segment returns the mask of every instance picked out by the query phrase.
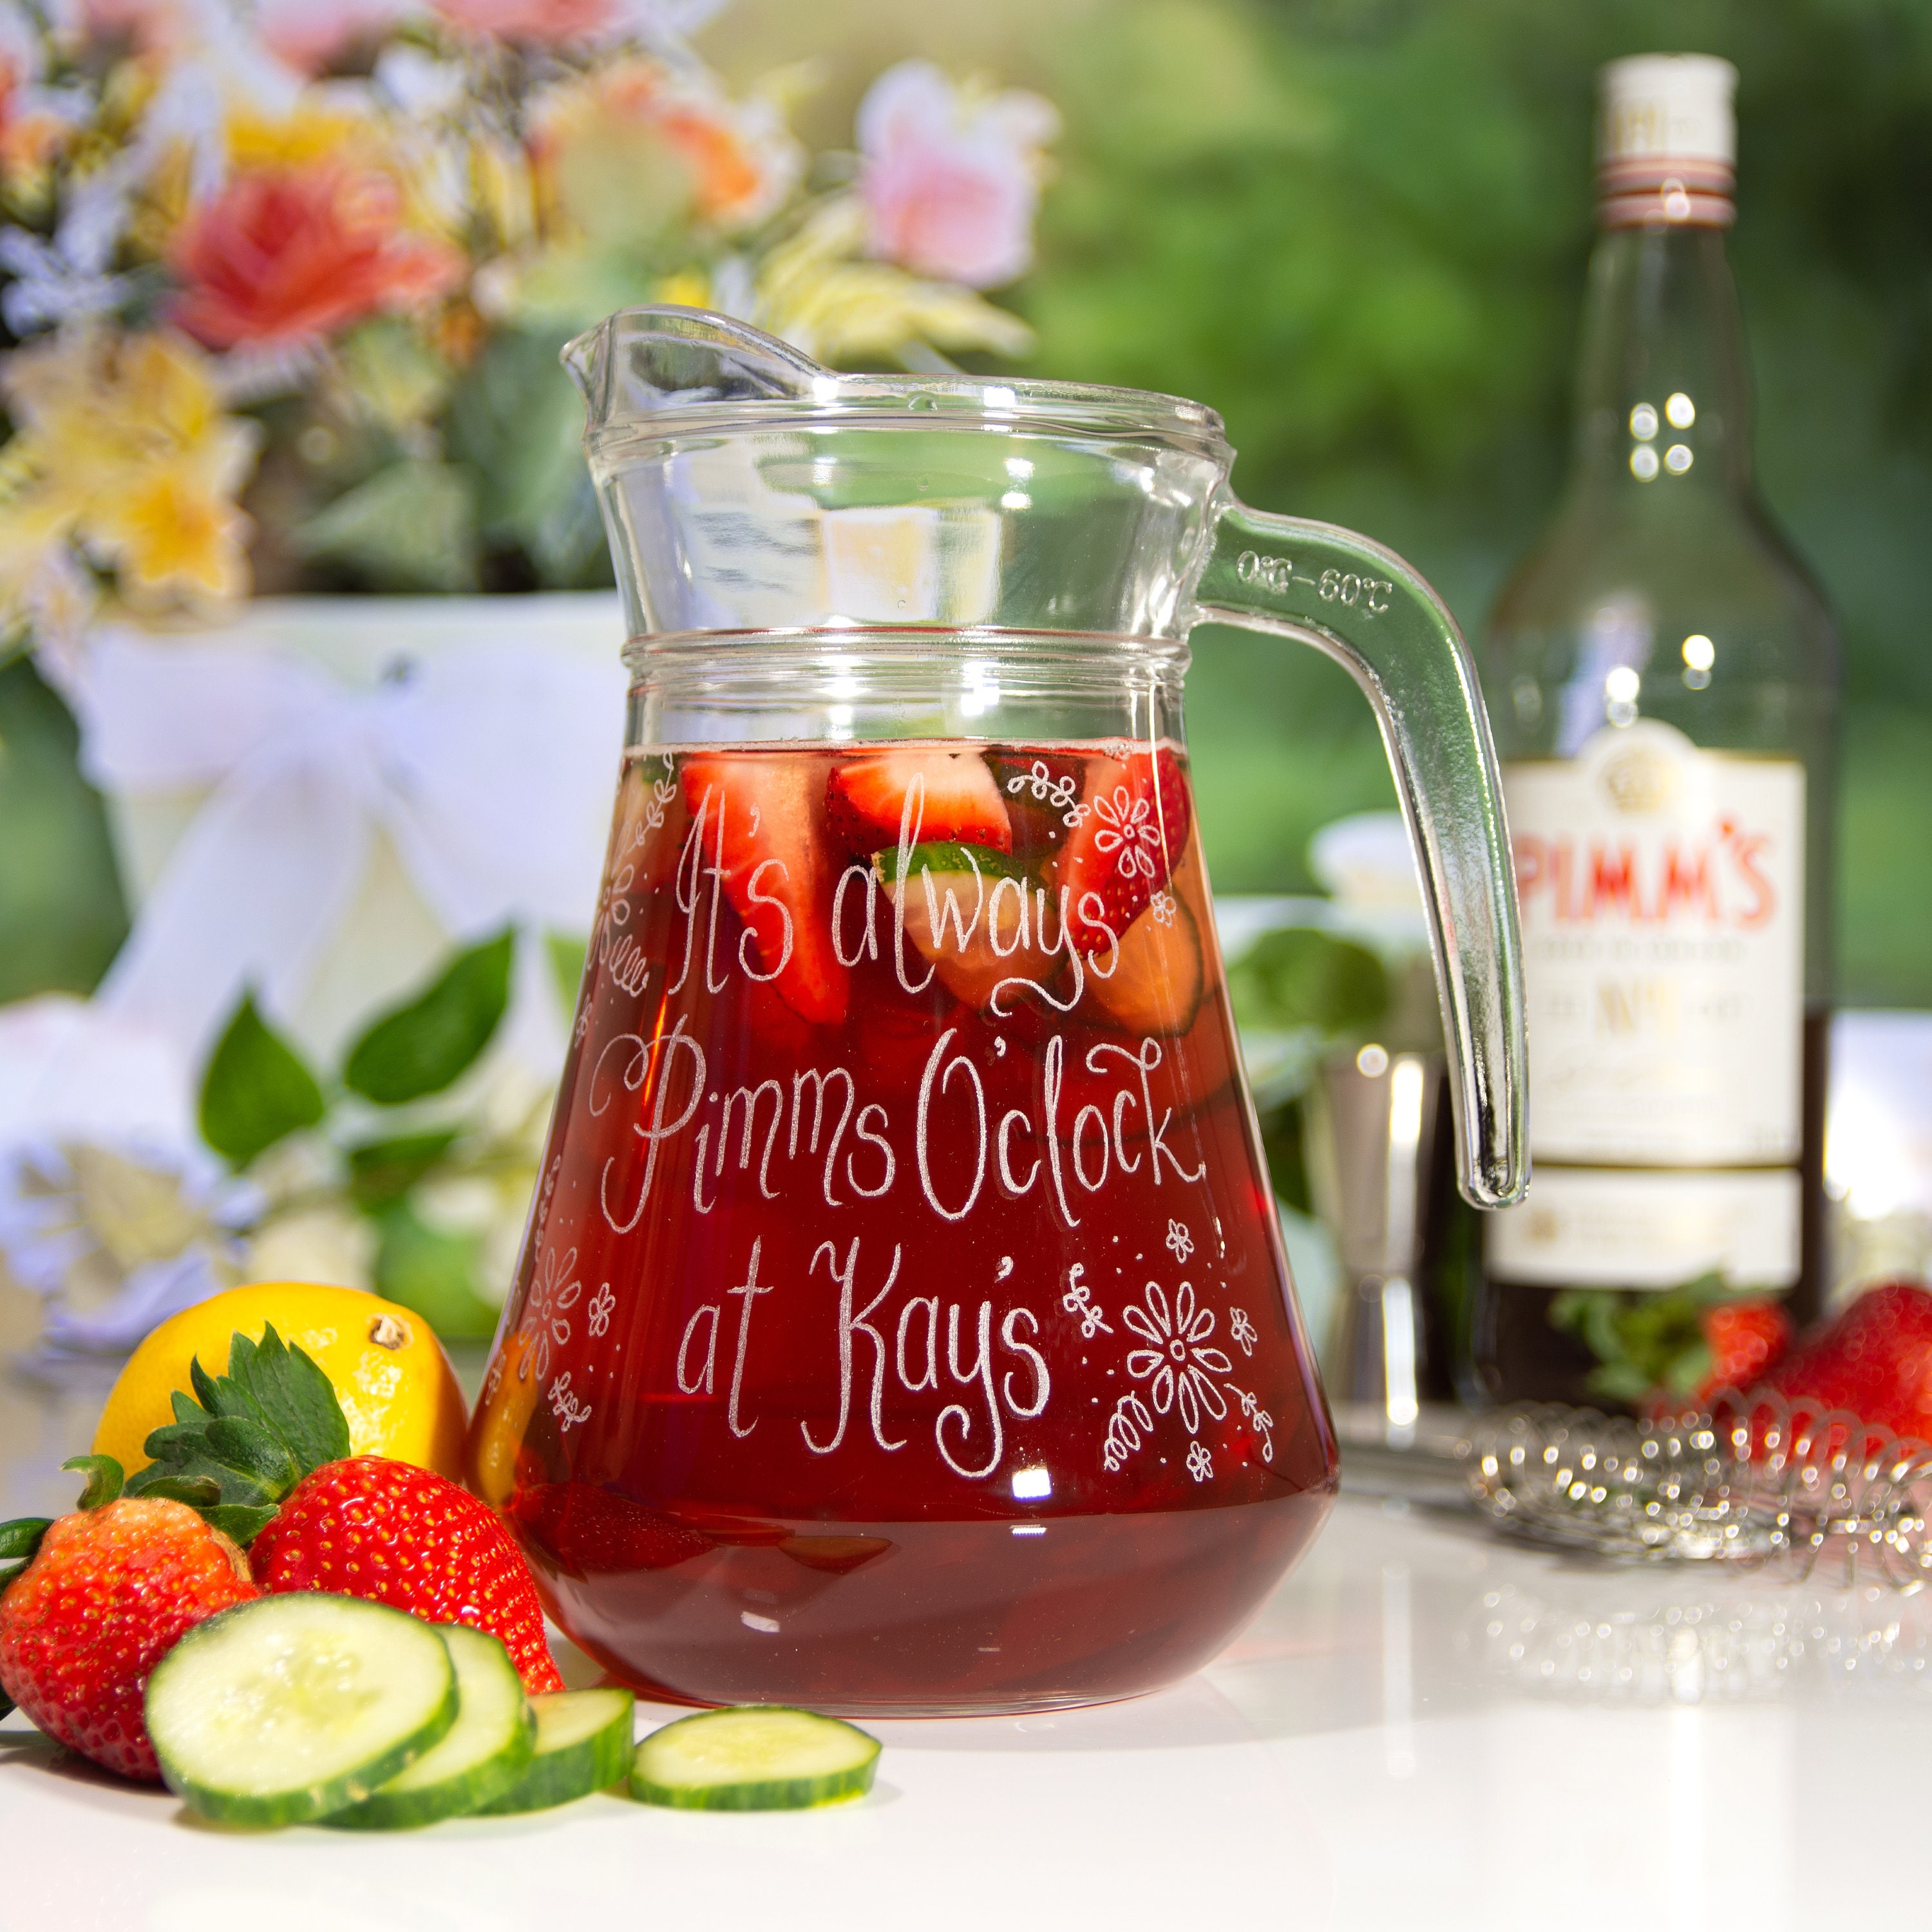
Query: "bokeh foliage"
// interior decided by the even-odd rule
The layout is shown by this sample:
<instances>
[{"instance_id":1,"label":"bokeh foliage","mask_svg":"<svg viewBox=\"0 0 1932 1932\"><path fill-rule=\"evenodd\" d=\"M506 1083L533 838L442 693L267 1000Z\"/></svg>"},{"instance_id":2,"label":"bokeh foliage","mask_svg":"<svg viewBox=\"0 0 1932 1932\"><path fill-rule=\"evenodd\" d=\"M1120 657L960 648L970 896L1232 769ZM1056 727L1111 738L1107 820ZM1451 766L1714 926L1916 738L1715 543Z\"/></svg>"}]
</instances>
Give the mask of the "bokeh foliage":
<instances>
[{"instance_id":1,"label":"bokeh foliage","mask_svg":"<svg viewBox=\"0 0 1932 1932\"><path fill-rule=\"evenodd\" d=\"M989 0L970 8L907 8L902 0L736 0L700 37L701 50L735 82L809 56L820 85L800 112L808 140L842 138L859 93L885 62L911 52L1050 94L1066 117L1034 272L1015 298L1039 332L1036 372L1182 392L1219 408L1241 454L1236 484L1256 506L1347 521L1401 548L1432 579L1473 635L1504 573L1533 539L1561 477L1591 217L1591 122L1595 68L1617 54L1670 49L1722 52L1741 69L1740 220L1732 242L1760 394L1760 473L1766 496L1831 594L1849 644L1840 994L1855 1003L1932 1005L1932 656L1920 640L1932 579L1932 12L1922 0ZM1200 806L1216 884L1226 890L1306 890L1306 838L1328 818L1391 799L1366 706L1326 662L1235 633L1201 633L1188 699ZM580 580L600 568L580 495L536 484L568 469L568 424L527 404L530 369L492 367L457 427L464 454L503 485L478 512L486 548L513 547L553 580ZM98 968L100 914L76 941L72 982ZM25 985L0 959L0 993Z\"/></svg>"},{"instance_id":2,"label":"bokeh foliage","mask_svg":"<svg viewBox=\"0 0 1932 1932\"><path fill-rule=\"evenodd\" d=\"M1181 391L1220 409L1241 453L1236 484L1257 505L1356 524L1406 552L1437 583L1473 636L1504 573L1533 538L1561 477L1590 222L1594 70L1617 54L1661 49L1722 52L1740 68L1740 220L1732 241L1759 389L1760 472L1765 494L1828 590L1849 644L1840 994L1859 1003L1932 1003L1932 876L1923 837L1932 816L1932 667L1919 616L1932 586L1932 12L1916 0L1684 0L1551 6L1538 0L1131 0L1035 32L1041 79L1069 116L1061 177L1048 202L1040 267L1023 295L1043 372ZM1306 832L1328 816L1389 796L1366 711L1336 671L1243 640L1204 634L1190 688L1198 777L1218 885L1301 889Z\"/></svg>"}]
</instances>

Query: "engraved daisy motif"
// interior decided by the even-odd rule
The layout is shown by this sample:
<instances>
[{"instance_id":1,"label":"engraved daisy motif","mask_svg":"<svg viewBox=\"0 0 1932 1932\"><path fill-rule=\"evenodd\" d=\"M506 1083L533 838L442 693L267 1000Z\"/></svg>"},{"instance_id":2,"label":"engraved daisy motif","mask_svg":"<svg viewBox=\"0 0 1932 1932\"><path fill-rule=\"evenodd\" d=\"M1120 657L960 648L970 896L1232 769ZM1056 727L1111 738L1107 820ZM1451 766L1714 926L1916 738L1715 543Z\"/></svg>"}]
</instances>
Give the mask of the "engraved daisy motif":
<instances>
[{"instance_id":1,"label":"engraved daisy motif","mask_svg":"<svg viewBox=\"0 0 1932 1932\"><path fill-rule=\"evenodd\" d=\"M1198 1432L1203 1410L1219 1420L1228 1414L1227 1402L1210 1377L1228 1373L1232 1363L1223 1351L1207 1346L1216 1324L1213 1311L1198 1306L1192 1283L1183 1281L1175 1294L1171 1312L1166 1295L1157 1282L1148 1282L1144 1290L1144 1306L1130 1304L1121 1312L1124 1322L1148 1346L1130 1352L1124 1364L1130 1377L1149 1383L1148 1394L1157 1413L1165 1414L1178 1408L1183 1425L1191 1436Z\"/></svg>"},{"instance_id":2,"label":"engraved daisy motif","mask_svg":"<svg viewBox=\"0 0 1932 1932\"><path fill-rule=\"evenodd\" d=\"M1094 836L1095 848L1103 855L1114 856L1115 871L1124 879L1142 878L1151 880L1160 876L1162 846L1159 830L1154 820L1152 800L1144 796L1136 799L1125 784L1118 786L1112 794L1101 793L1093 800L1093 809L1102 826Z\"/></svg>"},{"instance_id":3,"label":"engraved daisy motif","mask_svg":"<svg viewBox=\"0 0 1932 1932\"><path fill-rule=\"evenodd\" d=\"M1243 1307L1233 1307L1229 1312L1229 1332L1231 1337L1243 1350L1244 1355L1252 1357L1258 1337L1258 1331L1252 1318Z\"/></svg>"},{"instance_id":4,"label":"engraved daisy motif","mask_svg":"<svg viewBox=\"0 0 1932 1932\"><path fill-rule=\"evenodd\" d=\"M586 1306L586 1324L589 1334L593 1339L600 1337L608 1330L616 1300L609 1284L603 1283Z\"/></svg>"},{"instance_id":5,"label":"engraved daisy motif","mask_svg":"<svg viewBox=\"0 0 1932 1932\"><path fill-rule=\"evenodd\" d=\"M574 1277L578 1252L574 1246L560 1258L553 1246L541 1250L536 1274L517 1332L526 1346L520 1353L518 1373L520 1380L533 1374L540 1383L548 1376L554 1348L568 1343L572 1330L566 1315L580 1296L582 1283Z\"/></svg>"},{"instance_id":6,"label":"engraved daisy motif","mask_svg":"<svg viewBox=\"0 0 1932 1932\"><path fill-rule=\"evenodd\" d=\"M1165 1244L1180 1262L1185 1262L1192 1253L1194 1244L1191 1234L1184 1222L1177 1219L1170 1218Z\"/></svg>"},{"instance_id":7,"label":"engraved daisy motif","mask_svg":"<svg viewBox=\"0 0 1932 1932\"><path fill-rule=\"evenodd\" d=\"M1198 1484L1207 1481L1213 1474L1213 1461L1211 1455L1204 1445L1198 1441L1190 1444L1186 1459L1186 1467L1190 1475Z\"/></svg>"},{"instance_id":8,"label":"engraved daisy motif","mask_svg":"<svg viewBox=\"0 0 1932 1932\"><path fill-rule=\"evenodd\" d=\"M1172 928L1176 923L1178 911L1178 901L1172 893L1162 890L1155 892L1150 897L1148 904L1149 912L1156 924L1164 928Z\"/></svg>"}]
</instances>

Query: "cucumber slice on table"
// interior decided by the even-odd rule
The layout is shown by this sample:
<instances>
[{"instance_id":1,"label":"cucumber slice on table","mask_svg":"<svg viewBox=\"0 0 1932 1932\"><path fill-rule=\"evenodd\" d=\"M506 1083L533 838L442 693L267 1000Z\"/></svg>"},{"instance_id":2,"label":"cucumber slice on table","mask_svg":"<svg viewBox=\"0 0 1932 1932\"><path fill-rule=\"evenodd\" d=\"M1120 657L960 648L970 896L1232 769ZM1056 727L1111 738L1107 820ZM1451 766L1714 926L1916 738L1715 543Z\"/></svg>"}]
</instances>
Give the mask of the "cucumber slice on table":
<instances>
[{"instance_id":1,"label":"cucumber slice on table","mask_svg":"<svg viewBox=\"0 0 1932 1932\"><path fill-rule=\"evenodd\" d=\"M459 1694L449 1651L436 1628L380 1604L319 1592L266 1595L218 1613L189 1630L154 1668L146 1693L146 1720L166 1782L197 1813L225 1822L269 1826L313 1820L365 1798L436 1743L456 1720Z\"/></svg>"},{"instance_id":2,"label":"cucumber slice on table","mask_svg":"<svg viewBox=\"0 0 1932 1932\"><path fill-rule=\"evenodd\" d=\"M644 1802L682 1808L752 1810L813 1807L862 1796L872 1787L880 1744L848 1723L784 1706L748 1706L703 1712L665 1725L643 1741L635 1751L629 1786L632 1796Z\"/></svg>"},{"instance_id":3,"label":"cucumber slice on table","mask_svg":"<svg viewBox=\"0 0 1932 1932\"><path fill-rule=\"evenodd\" d=\"M537 1720L535 1753L517 1781L504 1793L480 1808L490 1815L549 1809L622 1782L631 1763L634 1697L628 1690L602 1688L580 1691L539 1694L530 1700Z\"/></svg>"},{"instance_id":4,"label":"cucumber slice on table","mask_svg":"<svg viewBox=\"0 0 1932 1932\"><path fill-rule=\"evenodd\" d=\"M438 1742L370 1797L325 1819L331 1827L377 1829L415 1827L452 1816L468 1815L501 1795L518 1780L533 1756L537 1726L518 1674L502 1644L495 1636L462 1625L438 1626L455 1670L460 1705L457 1720Z\"/></svg>"}]
</instances>

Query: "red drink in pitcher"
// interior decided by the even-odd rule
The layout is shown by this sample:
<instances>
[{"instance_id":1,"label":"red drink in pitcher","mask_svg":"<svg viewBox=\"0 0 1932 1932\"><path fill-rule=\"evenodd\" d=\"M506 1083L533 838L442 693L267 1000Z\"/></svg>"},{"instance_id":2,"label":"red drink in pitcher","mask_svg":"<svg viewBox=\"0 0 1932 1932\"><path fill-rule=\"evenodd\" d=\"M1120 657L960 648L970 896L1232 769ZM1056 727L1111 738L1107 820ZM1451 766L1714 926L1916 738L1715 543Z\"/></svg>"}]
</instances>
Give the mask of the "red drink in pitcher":
<instances>
[{"instance_id":1,"label":"red drink in pitcher","mask_svg":"<svg viewBox=\"0 0 1932 1932\"><path fill-rule=\"evenodd\" d=\"M628 762L572 1046L522 1262L471 1438L472 1481L508 1514L558 1622L616 1675L652 1694L704 1702L776 1701L851 1713L1008 1709L1122 1696L1185 1673L1218 1650L1319 1526L1334 1489L1334 1445L1313 1370L1289 1318L1275 1211L1242 1088L1181 752L1171 746L945 742L680 751Z\"/></svg>"}]
</instances>

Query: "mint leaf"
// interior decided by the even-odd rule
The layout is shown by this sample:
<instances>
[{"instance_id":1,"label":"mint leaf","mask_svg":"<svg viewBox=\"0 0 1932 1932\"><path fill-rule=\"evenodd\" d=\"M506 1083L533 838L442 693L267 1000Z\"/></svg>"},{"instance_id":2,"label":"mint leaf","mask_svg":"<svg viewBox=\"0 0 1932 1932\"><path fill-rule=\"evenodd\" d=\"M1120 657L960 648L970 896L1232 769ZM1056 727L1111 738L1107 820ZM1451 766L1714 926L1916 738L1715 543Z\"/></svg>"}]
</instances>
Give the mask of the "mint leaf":
<instances>
[{"instance_id":1,"label":"mint leaf","mask_svg":"<svg viewBox=\"0 0 1932 1932\"><path fill-rule=\"evenodd\" d=\"M200 1125L203 1141L239 1170L292 1132L316 1125L323 1119L326 1104L316 1079L294 1048L262 1019L250 992L244 995L207 1065L200 1097Z\"/></svg>"},{"instance_id":2,"label":"mint leaf","mask_svg":"<svg viewBox=\"0 0 1932 1932\"><path fill-rule=\"evenodd\" d=\"M458 1130L450 1129L412 1135L388 1137L349 1148L350 1194L358 1207L370 1214L402 1198L435 1167L458 1137Z\"/></svg>"},{"instance_id":3,"label":"mint leaf","mask_svg":"<svg viewBox=\"0 0 1932 1932\"><path fill-rule=\"evenodd\" d=\"M444 1090L471 1066L488 1045L507 1006L514 932L507 928L495 938L460 952L437 979L413 1000L378 1019L352 1046L344 1067L344 1081L352 1090L380 1105L396 1106Z\"/></svg>"},{"instance_id":4,"label":"mint leaf","mask_svg":"<svg viewBox=\"0 0 1932 1932\"><path fill-rule=\"evenodd\" d=\"M125 1478L123 1466L112 1456L88 1454L70 1458L62 1465L63 1469L86 1472L88 1480L76 1508L82 1511L94 1509L116 1499L122 1493Z\"/></svg>"},{"instance_id":5,"label":"mint leaf","mask_svg":"<svg viewBox=\"0 0 1932 1932\"><path fill-rule=\"evenodd\" d=\"M320 1368L302 1349L286 1346L270 1324L258 1344L238 1331L230 1340L228 1373L212 1377L196 1359L190 1366L194 1395L176 1390L172 1398L176 1421L152 1431L143 1446L153 1460L128 1483L128 1494L170 1497L188 1503L239 1543L245 1544L274 1514L276 1505L313 1469L350 1454L349 1430L332 1388Z\"/></svg>"}]
</instances>

